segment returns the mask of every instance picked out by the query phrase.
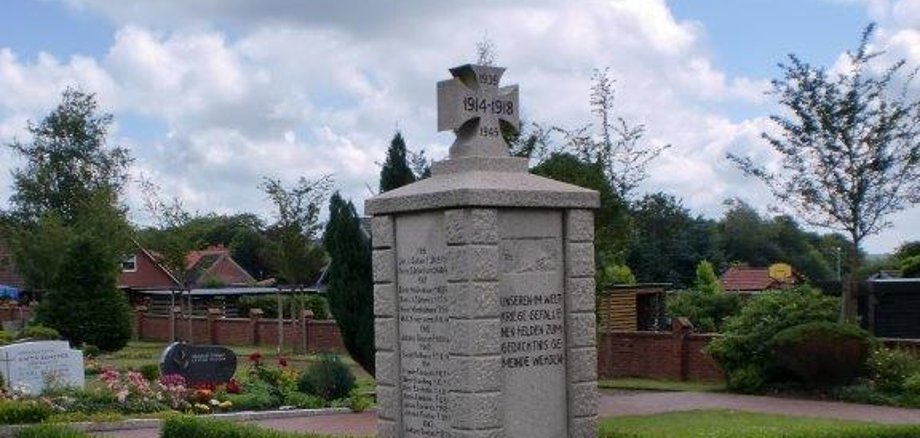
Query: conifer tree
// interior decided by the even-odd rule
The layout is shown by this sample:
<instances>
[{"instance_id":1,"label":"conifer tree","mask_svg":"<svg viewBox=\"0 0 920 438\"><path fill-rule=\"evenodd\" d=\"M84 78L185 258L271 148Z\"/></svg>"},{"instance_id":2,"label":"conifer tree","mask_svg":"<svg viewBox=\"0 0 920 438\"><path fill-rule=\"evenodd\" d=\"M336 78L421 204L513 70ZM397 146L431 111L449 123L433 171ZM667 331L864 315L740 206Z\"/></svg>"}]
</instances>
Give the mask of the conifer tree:
<instances>
[{"instance_id":1,"label":"conifer tree","mask_svg":"<svg viewBox=\"0 0 920 438\"><path fill-rule=\"evenodd\" d=\"M416 177L409 165L407 158L407 148L404 140L400 132L397 132L392 139L387 152L387 157L381 171L379 188L381 193L415 182Z\"/></svg>"},{"instance_id":2,"label":"conifer tree","mask_svg":"<svg viewBox=\"0 0 920 438\"><path fill-rule=\"evenodd\" d=\"M329 284L328 298L330 309L341 331L345 346L352 358L370 374L374 374L374 355L375 351L374 338L373 291L371 264L371 245L368 237L361 228L360 220L352 203L343 199L337 191L330 199L329 217L323 238L324 245L331 259L328 272Z\"/></svg>"}]
</instances>

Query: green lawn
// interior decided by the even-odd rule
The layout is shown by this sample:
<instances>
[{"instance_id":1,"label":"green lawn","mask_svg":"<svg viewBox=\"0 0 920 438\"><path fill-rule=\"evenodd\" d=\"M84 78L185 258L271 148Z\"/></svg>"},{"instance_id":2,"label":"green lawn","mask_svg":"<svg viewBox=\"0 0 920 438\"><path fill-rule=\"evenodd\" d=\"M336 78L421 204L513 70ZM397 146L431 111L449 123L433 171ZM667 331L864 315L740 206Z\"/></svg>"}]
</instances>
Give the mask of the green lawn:
<instances>
[{"instance_id":1,"label":"green lawn","mask_svg":"<svg viewBox=\"0 0 920 438\"><path fill-rule=\"evenodd\" d=\"M897 438L920 437L920 425L886 425L871 423L760 414L721 410L704 410L641 416L613 417L602 420L600 426L600 438L657 438L686 437L727 438L770 438L774 437L793 438Z\"/></svg>"},{"instance_id":2,"label":"green lawn","mask_svg":"<svg viewBox=\"0 0 920 438\"><path fill-rule=\"evenodd\" d=\"M725 387L724 383L720 383L689 381L681 381L659 380L636 378L621 378L617 379L598 380L598 387L605 389L653 390L662 391L687 391L700 392L723 391Z\"/></svg>"}]
</instances>

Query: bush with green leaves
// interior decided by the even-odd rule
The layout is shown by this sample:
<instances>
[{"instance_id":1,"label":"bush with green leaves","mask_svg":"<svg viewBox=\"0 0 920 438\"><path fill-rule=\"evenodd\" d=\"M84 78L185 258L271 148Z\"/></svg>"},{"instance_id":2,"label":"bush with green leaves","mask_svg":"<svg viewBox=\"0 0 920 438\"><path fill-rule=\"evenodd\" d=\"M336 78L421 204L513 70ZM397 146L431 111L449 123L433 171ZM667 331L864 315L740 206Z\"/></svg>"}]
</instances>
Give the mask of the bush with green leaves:
<instances>
[{"instance_id":1,"label":"bush with green leaves","mask_svg":"<svg viewBox=\"0 0 920 438\"><path fill-rule=\"evenodd\" d=\"M73 429L64 426L51 424L44 424L42 425L32 426L21 429L15 433L14 438L90 438L89 434Z\"/></svg>"},{"instance_id":2,"label":"bush with green leaves","mask_svg":"<svg viewBox=\"0 0 920 438\"><path fill-rule=\"evenodd\" d=\"M723 326L723 335L714 339L706 349L726 375L729 389L741 392L758 392L773 384L786 382L789 376L776 361L772 349L772 339L782 330L802 324L825 321L830 322L836 321L839 313L839 302L837 298L826 296L809 286L801 286L789 290L764 292L752 297L736 316L728 317ZM757 374L759 378L754 378L751 374Z\"/></svg>"},{"instance_id":3,"label":"bush with green leaves","mask_svg":"<svg viewBox=\"0 0 920 438\"><path fill-rule=\"evenodd\" d=\"M349 367L335 354L324 354L304 371L298 382L298 391L316 396L328 401L339 399L348 396L355 384L355 378Z\"/></svg>"},{"instance_id":4,"label":"bush with green leaves","mask_svg":"<svg viewBox=\"0 0 920 438\"><path fill-rule=\"evenodd\" d=\"M908 351L884 347L880 347L874 350L868 361L868 366L871 380L876 388L880 391L888 393L903 393L906 381L912 376L920 373L920 359Z\"/></svg>"},{"instance_id":5,"label":"bush with green leaves","mask_svg":"<svg viewBox=\"0 0 920 438\"><path fill-rule=\"evenodd\" d=\"M75 345L88 344L97 345L102 351L117 351L126 345L131 336L131 318L130 309L125 295L116 288L119 265L109 260L106 244L91 236L79 236L67 251L62 265L38 307L37 320L42 324L57 329L61 335Z\"/></svg>"},{"instance_id":6,"label":"bush with green leaves","mask_svg":"<svg viewBox=\"0 0 920 438\"><path fill-rule=\"evenodd\" d=\"M45 421L53 412L52 408L47 404L33 400L8 400L0 402L0 424L26 424L39 423Z\"/></svg>"},{"instance_id":7,"label":"bush with green leaves","mask_svg":"<svg viewBox=\"0 0 920 438\"><path fill-rule=\"evenodd\" d=\"M722 328L724 322L727 317L737 314L741 306L741 298L736 294L728 294L724 292L710 262L701 260L697 267L695 283L693 289L672 293L667 300L667 312L673 317L688 317L693 324L696 332L719 332Z\"/></svg>"},{"instance_id":8,"label":"bush with green leaves","mask_svg":"<svg viewBox=\"0 0 920 438\"><path fill-rule=\"evenodd\" d=\"M14 336L10 333L6 331L0 330L0 345L6 345L12 342L14 338Z\"/></svg>"},{"instance_id":9,"label":"bush with green leaves","mask_svg":"<svg viewBox=\"0 0 920 438\"><path fill-rule=\"evenodd\" d=\"M41 325L29 325L22 329L16 336L17 340L27 339L34 340L56 340L60 339L60 333L55 329Z\"/></svg>"},{"instance_id":10,"label":"bush with green leaves","mask_svg":"<svg viewBox=\"0 0 920 438\"><path fill-rule=\"evenodd\" d=\"M874 341L869 333L852 324L822 321L803 324L782 330L774 336L771 342L774 356L778 365L794 375L806 386L828 387L841 385L849 383L865 373L867 359L871 353Z\"/></svg>"}]
</instances>

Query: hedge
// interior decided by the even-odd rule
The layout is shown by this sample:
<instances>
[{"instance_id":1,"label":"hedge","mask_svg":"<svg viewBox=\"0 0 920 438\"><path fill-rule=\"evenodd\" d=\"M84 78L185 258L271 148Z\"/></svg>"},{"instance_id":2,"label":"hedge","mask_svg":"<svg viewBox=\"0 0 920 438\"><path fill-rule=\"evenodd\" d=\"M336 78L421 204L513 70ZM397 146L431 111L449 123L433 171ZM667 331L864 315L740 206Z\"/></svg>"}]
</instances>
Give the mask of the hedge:
<instances>
[{"instance_id":1,"label":"hedge","mask_svg":"<svg viewBox=\"0 0 920 438\"><path fill-rule=\"evenodd\" d=\"M68 428L63 426L46 424L42 425L29 427L20 430L14 434L15 438L90 438L90 435L83 432Z\"/></svg>"},{"instance_id":2,"label":"hedge","mask_svg":"<svg viewBox=\"0 0 920 438\"><path fill-rule=\"evenodd\" d=\"M282 432L258 427L246 424L224 421L198 418L187 416L176 416L164 420L161 430L161 438L323 438L328 436L306 433Z\"/></svg>"}]
</instances>

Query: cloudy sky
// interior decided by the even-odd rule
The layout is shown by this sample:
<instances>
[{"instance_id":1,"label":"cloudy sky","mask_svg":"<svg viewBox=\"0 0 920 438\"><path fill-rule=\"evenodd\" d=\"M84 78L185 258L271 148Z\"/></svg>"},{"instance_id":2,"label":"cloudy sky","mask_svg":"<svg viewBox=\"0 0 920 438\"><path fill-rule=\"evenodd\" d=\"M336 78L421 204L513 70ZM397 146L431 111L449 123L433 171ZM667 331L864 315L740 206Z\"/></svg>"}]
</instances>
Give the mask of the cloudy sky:
<instances>
[{"instance_id":1,"label":"cloudy sky","mask_svg":"<svg viewBox=\"0 0 920 438\"><path fill-rule=\"evenodd\" d=\"M833 66L845 50L856 45L861 28L874 20L881 27L872 44L920 66L920 0L633 0L407 1L167 0L4 0L0 6L0 142L24 138L27 120L40 120L57 102L64 87L77 86L96 93L102 106L116 117L111 143L129 147L136 159L131 173L153 179L167 196L178 196L191 210L223 212L253 211L270 218L270 205L256 187L264 175L288 181L333 174L338 187L360 207L377 183L378 165L396 128L402 131L412 149L425 149L432 158L443 158L453 135L436 132L435 82L448 77L447 68L476 60L476 43L486 38L495 43L497 63L508 68L503 83L520 83L523 117L532 122L573 127L592 121L588 105L589 79L593 69L609 67L616 82L616 112L632 122L647 124L649 145L673 144L653 166L642 193L662 190L679 195L693 212L719 218L724 198L739 197L765 210L772 200L758 182L747 180L724 159L727 151L772 160L758 134L770 126L765 116L778 110L764 93L785 54L795 53L816 64ZM920 207L893 217L894 227L866 242L869 252L887 252L904 240L920 240ZM0 152L0 209L10 195L10 170L19 165L6 148ZM136 189L128 193L135 221L149 221L140 208Z\"/></svg>"}]
</instances>

